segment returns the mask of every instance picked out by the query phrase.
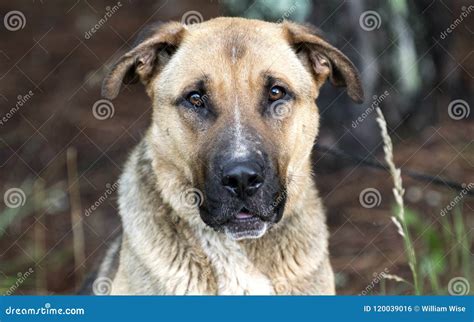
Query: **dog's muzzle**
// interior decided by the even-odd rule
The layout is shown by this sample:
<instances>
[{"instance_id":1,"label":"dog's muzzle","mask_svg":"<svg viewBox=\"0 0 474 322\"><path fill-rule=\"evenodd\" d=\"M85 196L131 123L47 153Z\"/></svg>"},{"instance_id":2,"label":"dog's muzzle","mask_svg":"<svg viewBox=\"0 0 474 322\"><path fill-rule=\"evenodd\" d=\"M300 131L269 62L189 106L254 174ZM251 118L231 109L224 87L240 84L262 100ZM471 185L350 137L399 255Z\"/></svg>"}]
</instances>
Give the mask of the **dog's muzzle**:
<instances>
[{"instance_id":1,"label":"dog's muzzle","mask_svg":"<svg viewBox=\"0 0 474 322\"><path fill-rule=\"evenodd\" d=\"M284 210L285 196L275 167L265 154L259 150L236 157L224 150L210 162L209 170L206 176L205 189L205 200L200 209L201 218L209 226L224 233L234 240L261 237L270 227L281 219Z\"/></svg>"}]
</instances>

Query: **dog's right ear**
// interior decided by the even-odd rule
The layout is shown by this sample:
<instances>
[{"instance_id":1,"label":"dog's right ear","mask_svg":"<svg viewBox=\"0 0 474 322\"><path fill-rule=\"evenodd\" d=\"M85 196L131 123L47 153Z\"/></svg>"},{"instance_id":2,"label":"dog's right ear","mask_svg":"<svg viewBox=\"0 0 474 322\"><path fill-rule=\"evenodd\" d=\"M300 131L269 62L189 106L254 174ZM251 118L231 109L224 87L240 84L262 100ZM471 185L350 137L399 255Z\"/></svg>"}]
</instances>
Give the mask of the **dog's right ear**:
<instances>
[{"instance_id":1,"label":"dog's right ear","mask_svg":"<svg viewBox=\"0 0 474 322\"><path fill-rule=\"evenodd\" d=\"M185 28L181 23L175 22L171 22L160 26L153 26L147 30L143 40L138 43L134 48L121 57L103 81L102 90L102 96L111 100L117 97L122 83L127 84L135 83L139 80L146 86L155 74L169 60L171 56L176 50L183 38L185 32Z\"/></svg>"}]
</instances>

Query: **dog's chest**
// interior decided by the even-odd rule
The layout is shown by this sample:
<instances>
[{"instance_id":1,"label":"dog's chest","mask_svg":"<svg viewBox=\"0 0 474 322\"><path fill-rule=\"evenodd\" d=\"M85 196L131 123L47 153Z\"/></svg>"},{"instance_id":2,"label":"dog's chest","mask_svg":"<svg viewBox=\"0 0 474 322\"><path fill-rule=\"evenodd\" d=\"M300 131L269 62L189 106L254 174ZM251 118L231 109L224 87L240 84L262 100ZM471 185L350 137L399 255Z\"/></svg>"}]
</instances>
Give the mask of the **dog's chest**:
<instances>
[{"instance_id":1,"label":"dog's chest","mask_svg":"<svg viewBox=\"0 0 474 322\"><path fill-rule=\"evenodd\" d=\"M254 266L238 243L231 240L222 239L212 233L205 233L200 235L201 247L209 259L215 273L219 295L270 295L275 293L271 280Z\"/></svg>"}]
</instances>

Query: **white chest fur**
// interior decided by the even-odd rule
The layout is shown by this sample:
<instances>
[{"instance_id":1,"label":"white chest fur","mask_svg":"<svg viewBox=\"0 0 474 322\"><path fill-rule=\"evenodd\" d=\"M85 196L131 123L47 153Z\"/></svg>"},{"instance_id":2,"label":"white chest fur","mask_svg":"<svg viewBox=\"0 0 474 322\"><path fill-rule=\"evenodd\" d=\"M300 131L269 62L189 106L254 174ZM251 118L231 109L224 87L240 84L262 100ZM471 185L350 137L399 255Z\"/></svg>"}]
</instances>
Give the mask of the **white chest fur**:
<instances>
[{"instance_id":1,"label":"white chest fur","mask_svg":"<svg viewBox=\"0 0 474 322\"><path fill-rule=\"evenodd\" d=\"M218 286L218 295L270 295L275 293L270 279L261 272L257 270L248 258L241 246L235 241L231 240L225 236L221 236L212 231L206 230L198 233L202 248L210 260L215 272Z\"/></svg>"}]
</instances>

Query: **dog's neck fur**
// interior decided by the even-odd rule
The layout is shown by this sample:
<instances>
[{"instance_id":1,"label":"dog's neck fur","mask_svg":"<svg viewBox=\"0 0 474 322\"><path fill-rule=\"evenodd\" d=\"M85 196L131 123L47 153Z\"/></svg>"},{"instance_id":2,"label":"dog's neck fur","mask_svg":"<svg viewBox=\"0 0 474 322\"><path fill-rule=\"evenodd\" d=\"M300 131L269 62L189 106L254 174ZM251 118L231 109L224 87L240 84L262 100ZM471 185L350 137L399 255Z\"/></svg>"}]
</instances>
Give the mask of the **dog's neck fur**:
<instances>
[{"instance_id":1,"label":"dog's neck fur","mask_svg":"<svg viewBox=\"0 0 474 322\"><path fill-rule=\"evenodd\" d=\"M179 195L184 189L176 178L176 169L163 169L161 163L152 157L145 138L133 153L120 182L119 196L120 212L124 225L120 264L113 285L113 294L334 294L332 273L327 256L327 232L324 215L315 188L299 193L300 199L292 201L282 220L286 221L284 225L277 225L259 239L235 241L220 233L216 232L204 224L195 209L188 213L179 211ZM159 173L165 176L158 178L150 173ZM305 209L313 209L311 214Z\"/></svg>"}]
</instances>

